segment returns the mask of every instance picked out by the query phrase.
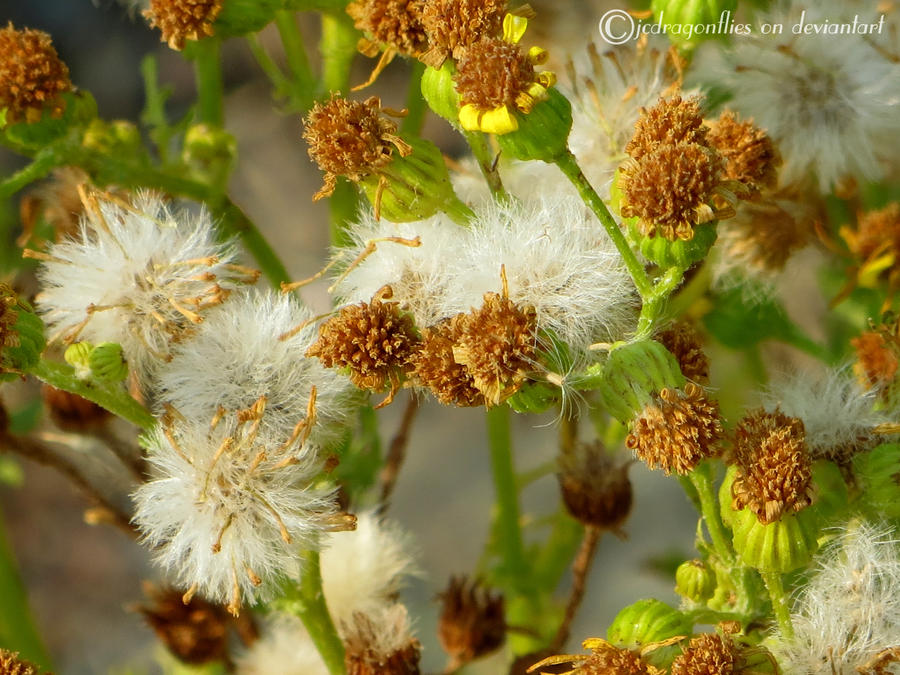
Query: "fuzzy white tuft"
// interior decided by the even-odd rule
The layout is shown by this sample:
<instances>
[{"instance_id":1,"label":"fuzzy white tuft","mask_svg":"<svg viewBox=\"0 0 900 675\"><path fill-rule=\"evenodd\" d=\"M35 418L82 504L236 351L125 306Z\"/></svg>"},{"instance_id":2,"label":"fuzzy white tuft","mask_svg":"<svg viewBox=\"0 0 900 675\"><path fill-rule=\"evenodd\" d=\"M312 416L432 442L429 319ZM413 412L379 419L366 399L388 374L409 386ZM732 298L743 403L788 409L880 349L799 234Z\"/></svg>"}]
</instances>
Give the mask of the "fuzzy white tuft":
<instances>
[{"instance_id":1,"label":"fuzzy white tuft","mask_svg":"<svg viewBox=\"0 0 900 675\"><path fill-rule=\"evenodd\" d=\"M195 420L178 419L163 423L146 438L148 458L155 470L154 478L135 491L136 512L134 519L157 560L183 587L193 587L207 598L225 604L235 613L242 603L268 599L276 593L275 580L294 569L299 551L315 547L320 533L328 529L334 507L331 491L312 483L320 471L320 462L301 434L295 438L274 437L259 426L261 405L253 409L223 416L215 427Z\"/></svg>"},{"instance_id":2,"label":"fuzzy white tuft","mask_svg":"<svg viewBox=\"0 0 900 675\"><path fill-rule=\"evenodd\" d=\"M836 459L847 458L857 451L868 449L878 443L873 431L877 425L890 421L890 416L886 412L873 409L876 402L876 392L863 390L849 368L826 369L816 375L805 372L786 375L775 381L763 395L763 404L771 413L777 406L787 415L801 419L805 428L806 441L813 456Z\"/></svg>"},{"instance_id":3,"label":"fuzzy white tuft","mask_svg":"<svg viewBox=\"0 0 900 675\"><path fill-rule=\"evenodd\" d=\"M175 347L172 361L161 366L157 381L156 400L169 403L189 419L210 419L219 406L231 411L250 407L260 396L267 396L267 410L262 425L276 437L287 437L297 422L304 417L312 387L316 388L316 423L312 429L310 440L319 445L334 438L346 418L355 389L338 372L322 367L318 359L305 357L305 352L317 337L317 326L311 322L296 334L284 341L278 338L313 318L312 312L292 297L268 290L247 289L231 298L226 306L212 310L192 338Z\"/></svg>"},{"instance_id":4,"label":"fuzzy white tuft","mask_svg":"<svg viewBox=\"0 0 900 675\"><path fill-rule=\"evenodd\" d=\"M419 328L430 326L441 319L439 303L442 295L450 292L449 279L446 271L449 259L458 254L466 229L450 221L443 213L422 221L400 224L395 224L384 220L376 221L372 212L367 210L352 228L353 244L336 252L345 268L360 256L370 242L375 242L375 250L337 284L336 294L341 304L368 302L379 289L389 284L393 291L393 299L410 312ZM412 240L419 236L421 244L414 247L386 239L391 237Z\"/></svg>"},{"instance_id":5,"label":"fuzzy white tuft","mask_svg":"<svg viewBox=\"0 0 900 675\"><path fill-rule=\"evenodd\" d=\"M777 632L771 639L770 647L785 672L795 675L856 675L870 670L860 670L883 650L898 646L900 639L900 551L897 540L890 529L864 522L853 523L817 557L817 570L796 600L791 616L795 635L791 639ZM888 672L898 672L895 665Z\"/></svg>"},{"instance_id":6,"label":"fuzzy white tuft","mask_svg":"<svg viewBox=\"0 0 900 675\"><path fill-rule=\"evenodd\" d=\"M135 197L131 205L119 200L102 198L89 200L78 238L51 245L48 251L49 257L38 272L43 288L36 301L50 331L57 336L79 337L94 342L119 342L132 370L145 379L170 354L171 346L200 321L208 308L221 302L234 285L235 274L230 267L235 255L232 246L218 243L210 216L205 209L193 216L185 212L173 213L158 194L142 193Z\"/></svg>"},{"instance_id":7,"label":"fuzzy white tuft","mask_svg":"<svg viewBox=\"0 0 900 675\"><path fill-rule=\"evenodd\" d=\"M260 638L252 646L237 657L237 675L271 675L275 673L282 675L329 675L327 668L299 618L291 615L279 613L263 624Z\"/></svg>"},{"instance_id":8,"label":"fuzzy white tuft","mask_svg":"<svg viewBox=\"0 0 900 675\"><path fill-rule=\"evenodd\" d=\"M357 527L354 531L333 533L324 543L321 558L323 587L330 611L336 623L349 622L355 612L367 614L390 603L402 587L406 577L417 573L412 542L409 534L392 521L383 521L370 512L358 515Z\"/></svg>"},{"instance_id":9,"label":"fuzzy white tuft","mask_svg":"<svg viewBox=\"0 0 900 675\"><path fill-rule=\"evenodd\" d=\"M501 203L493 202L480 209L460 248L445 255L445 266L449 268L453 293L444 296L441 315L450 316L482 305L484 292L502 292L501 265L505 269L510 299L516 303L535 308L538 329L550 331L575 350L586 349L592 342L622 339L633 328L637 301L634 286L619 254L599 223L585 212L580 200L563 197L548 197L528 203L513 202Z\"/></svg>"},{"instance_id":10,"label":"fuzzy white tuft","mask_svg":"<svg viewBox=\"0 0 900 675\"><path fill-rule=\"evenodd\" d=\"M731 93L730 107L751 118L775 140L785 161L779 173L784 186L814 175L823 194L847 176L872 181L883 176L885 167L890 164L896 167L896 152L883 139L896 137L900 130L900 64L888 58L864 35L795 35L788 28L783 35L752 35L736 40L730 51L709 43L700 48L692 69L692 76L698 83L724 89ZM804 0L786 5L779 11L760 17L760 21L791 27L798 22L804 10L806 23L840 22L841 17L824 13L820 4Z\"/></svg>"}]
</instances>

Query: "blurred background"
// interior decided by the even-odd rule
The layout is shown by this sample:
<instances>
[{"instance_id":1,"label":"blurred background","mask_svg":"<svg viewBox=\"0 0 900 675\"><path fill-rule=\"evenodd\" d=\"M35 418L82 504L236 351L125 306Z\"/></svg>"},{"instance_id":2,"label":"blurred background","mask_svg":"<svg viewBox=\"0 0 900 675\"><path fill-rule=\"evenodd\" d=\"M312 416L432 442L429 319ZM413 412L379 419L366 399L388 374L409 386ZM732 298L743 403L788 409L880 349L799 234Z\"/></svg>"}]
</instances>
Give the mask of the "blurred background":
<instances>
[{"instance_id":1,"label":"blurred background","mask_svg":"<svg viewBox=\"0 0 900 675\"><path fill-rule=\"evenodd\" d=\"M83 513L87 503L57 472L31 464L23 464L24 478L16 488L0 483L0 505L36 618L60 674L154 672L155 638L133 606L142 600L141 579L159 579L146 550L113 528L84 524ZM445 659L435 634L438 609L434 598L451 576L473 569L486 539L493 496L482 411L443 408L427 401L412 428L408 453L389 513L416 536L425 577L412 583L405 594L424 650L423 672L440 671ZM233 40L225 44L226 127L237 138L239 159L230 192L282 255L293 278L306 278L320 269L328 254L327 205L310 202L322 179L307 157L298 115L281 115L271 98L271 90L243 41ZM162 44L136 11L107 0L8 0L0 5L0 22L48 31L76 86L89 90L98 101L101 117L137 119L144 101L138 64L148 52L157 55L161 81L174 88L169 110L173 118L183 114L193 95L192 72L185 60ZM582 608L567 649L578 652L582 638L605 635L606 627L621 607L647 596L677 603L673 580L654 571L651 561L672 554L690 558L697 516L676 482L637 464L630 469L636 495L633 513L625 527L629 539L602 538ZM570 51L594 38L596 20L608 3L580 0L532 2L542 19L534 23L546 45L564 45ZM538 467L554 457L558 430L552 418L514 417L515 462L520 470ZM555 510L559 497L555 478L551 473L530 486L523 497L525 514L546 514ZM406 67L397 60L373 88L387 106L403 107ZM430 118L423 133L450 155L461 152L459 140L442 120ZM405 395L379 415L385 443L398 426ZM303 297L319 311L327 310L329 300L322 284L304 289ZM20 165L18 159L0 150L0 167L5 175ZM353 81L365 80L373 63L360 56ZM466 672L502 673L495 659ZM306 37L315 44L315 22L300 17ZM278 37L264 30L261 40L276 54ZM712 371L714 386L732 375L727 368ZM19 401L31 395L26 385L17 385ZM560 599L568 593L568 575L559 588ZM43 422L48 434L54 433L51 421ZM16 400L5 397L12 411Z\"/></svg>"}]
</instances>

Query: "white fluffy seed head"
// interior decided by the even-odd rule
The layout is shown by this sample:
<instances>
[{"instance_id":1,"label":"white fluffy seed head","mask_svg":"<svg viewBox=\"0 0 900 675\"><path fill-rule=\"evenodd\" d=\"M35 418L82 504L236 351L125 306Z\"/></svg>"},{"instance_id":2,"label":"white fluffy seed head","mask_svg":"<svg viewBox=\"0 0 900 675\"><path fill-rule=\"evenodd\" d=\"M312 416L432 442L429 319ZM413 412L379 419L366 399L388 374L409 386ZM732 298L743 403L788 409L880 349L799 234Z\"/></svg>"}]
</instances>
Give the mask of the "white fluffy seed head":
<instances>
[{"instance_id":1,"label":"white fluffy seed head","mask_svg":"<svg viewBox=\"0 0 900 675\"><path fill-rule=\"evenodd\" d=\"M327 529L335 507L331 490L315 483L321 464L301 435L296 438L274 437L260 427L261 404L252 409L223 415L213 429L210 424L171 415L145 439L149 459L154 469L154 477L135 491L136 512L134 519L159 563L185 588L192 587L209 599L220 602L237 612L242 603L270 599L277 590L277 578L293 571L299 551L316 547L319 534Z\"/></svg>"},{"instance_id":2,"label":"white fluffy seed head","mask_svg":"<svg viewBox=\"0 0 900 675\"><path fill-rule=\"evenodd\" d=\"M620 256L600 224L585 212L581 200L554 195L529 202L491 202L479 210L459 249L445 257L444 265L450 275L449 286L453 291L443 296L440 315L450 316L481 306L485 292L502 292L501 265L505 271L510 299L515 303L535 308L538 329L550 331L575 350L585 350L592 342L620 340L633 329L637 301L634 286Z\"/></svg>"},{"instance_id":3,"label":"white fluffy seed head","mask_svg":"<svg viewBox=\"0 0 900 675\"><path fill-rule=\"evenodd\" d=\"M900 551L896 534L888 527L865 522L852 522L817 558L817 570L801 591L794 605L791 617L795 635L789 638L778 632L771 638L771 648L784 672L800 675L857 675L865 665L883 650L897 646L900 634ZM896 664L887 672L898 672Z\"/></svg>"},{"instance_id":4,"label":"white fluffy seed head","mask_svg":"<svg viewBox=\"0 0 900 675\"><path fill-rule=\"evenodd\" d=\"M274 436L286 438L299 420L304 418L312 388L316 389L316 424L312 427L310 442L319 446L332 440L342 428L350 409L355 390L346 378L321 366L319 360L305 357L306 350L318 338L312 311L293 298L270 290L243 289L231 296L227 305L210 311L192 338L174 347L172 361L161 366L156 383L156 400L171 404L188 419L210 419L220 405L229 411L248 408L261 396L267 396L267 405L262 427ZM285 340L281 337L303 324L307 324L303 329Z\"/></svg>"},{"instance_id":5,"label":"white fluffy seed head","mask_svg":"<svg viewBox=\"0 0 900 675\"><path fill-rule=\"evenodd\" d=\"M818 373L800 372L784 375L774 381L763 395L763 404L770 413L778 406L784 414L803 420L807 445L814 457L845 461L857 452L869 449L879 442L873 431L877 425L890 421L890 415L884 411L875 409L877 391L863 391L850 368L826 369Z\"/></svg>"},{"instance_id":6,"label":"white fluffy seed head","mask_svg":"<svg viewBox=\"0 0 900 675\"><path fill-rule=\"evenodd\" d=\"M336 285L336 295L340 304L368 302L379 289L389 284L393 291L392 300L411 313L419 328L431 325L443 318L440 314L440 297L451 291L446 271L448 259L458 254L465 229L451 221L442 213L426 220L400 224L391 223L385 220L376 221L372 212L367 210L352 228L353 243L348 247L337 251L345 269L362 255L371 243L376 247ZM411 246L389 239L398 238L410 242L419 237L419 246Z\"/></svg>"},{"instance_id":7,"label":"white fluffy seed head","mask_svg":"<svg viewBox=\"0 0 900 675\"><path fill-rule=\"evenodd\" d=\"M241 653L237 659L237 675L271 675L275 673L282 675L329 675L327 668L299 618L292 615L277 613L262 625L260 638L247 650Z\"/></svg>"},{"instance_id":8,"label":"white fluffy seed head","mask_svg":"<svg viewBox=\"0 0 900 675\"><path fill-rule=\"evenodd\" d=\"M186 211L175 212L156 194L140 193L128 204L118 199L103 197L89 198L78 237L51 245L38 274L43 288L36 302L51 333L64 337L76 336L94 342L116 342L121 344L132 371L145 378L170 355L172 344L187 335L209 308L222 302L240 276L230 269L235 255L232 245L218 243L210 216L204 208L192 215Z\"/></svg>"},{"instance_id":9,"label":"white fluffy seed head","mask_svg":"<svg viewBox=\"0 0 900 675\"><path fill-rule=\"evenodd\" d=\"M886 166L897 166L896 151L882 139L895 137L900 131L900 63L889 59L864 35L796 35L787 29L782 35L754 34L735 41L728 51L708 43L700 48L692 68L692 79L703 85L725 89L733 95L728 105L745 117L750 117L774 139L783 157L780 179L783 186L813 176L824 194L845 177L873 180L883 177ZM840 16L822 13L821 4L803 0L783 6L779 11L761 16L759 21L791 27L798 22L804 10L806 23L840 22Z\"/></svg>"},{"instance_id":10,"label":"white fluffy seed head","mask_svg":"<svg viewBox=\"0 0 900 675\"><path fill-rule=\"evenodd\" d=\"M349 622L355 612L368 614L393 602L408 576L419 573L414 558L414 547L409 534L392 521L383 521L371 512L359 514L355 531L334 533L323 542L321 563L324 593L331 613L336 623Z\"/></svg>"}]
</instances>

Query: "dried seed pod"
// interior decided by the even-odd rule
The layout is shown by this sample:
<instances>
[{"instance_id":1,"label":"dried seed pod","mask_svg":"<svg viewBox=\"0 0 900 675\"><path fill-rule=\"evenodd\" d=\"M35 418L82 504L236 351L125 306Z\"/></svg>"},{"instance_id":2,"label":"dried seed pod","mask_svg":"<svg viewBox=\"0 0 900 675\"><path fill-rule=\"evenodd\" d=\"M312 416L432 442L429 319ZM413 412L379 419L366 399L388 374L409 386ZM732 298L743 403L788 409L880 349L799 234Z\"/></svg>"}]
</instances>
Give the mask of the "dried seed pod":
<instances>
[{"instance_id":1,"label":"dried seed pod","mask_svg":"<svg viewBox=\"0 0 900 675\"><path fill-rule=\"evenodd\" d=\"M464 577L452 577L447 588L439 594L442 607L438 628L438 634L442 647L450 657L451 666L455 668L486 655L501 647L505 641L506 629L503 595L492 593L476 581L471 581Z\"/></svg>"}]
</instances>

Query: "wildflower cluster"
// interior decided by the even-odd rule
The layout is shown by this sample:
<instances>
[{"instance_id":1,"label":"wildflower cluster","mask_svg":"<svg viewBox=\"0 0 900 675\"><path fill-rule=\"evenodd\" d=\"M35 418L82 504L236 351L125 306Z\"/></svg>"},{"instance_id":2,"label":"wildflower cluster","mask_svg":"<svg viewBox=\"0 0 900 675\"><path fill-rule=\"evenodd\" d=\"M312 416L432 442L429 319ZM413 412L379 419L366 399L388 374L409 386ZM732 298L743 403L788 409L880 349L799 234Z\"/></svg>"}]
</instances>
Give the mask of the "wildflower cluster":
<instances>
[{"instance_id":1,"label":"wildflower cluster","mask_svg":"<svg viewBox=\"0 0 900 675\"><path fill-rule=\"evenodd\" d=\"M454 674L483 659L490 672L662 675L890 674L900 665L900 421L900 199L897 192L900 89L900 22L885 3L750 3L653 0L649 13L704 24L739 10L767 26L879 17L884 34L758 33L714 41L646 35L615 47L585 38L580 46L547 16L601 20L589 5L508 5L505 0L372 0L330 1L153 0L140 7L148 27L195 65L197 104L172 120L152 57L144 65L146 104L140 123L102 118L89 92L75 88L47 33L8 26L0 30L0 143L30 162L0 183L0 199L19 196L19 223L0 222L11 255L0 262L0 482L18 473L11 454L56 468L89 497L86 523L113 525L139 542L156 564L138 611L170 655L158 657L165 673L183 666L251 674L416 675L439 668ZM328 200L330 253L296 282L287 273L310 264L310 251L268 242L280 223L259 227L230 196L240 143L221 68L225 40L245 40L297 130L286 144L304 170L320 169L319 190L298 196L286 221L294 230L311 201ZM700 516L677 551L655 566L670 592L637 592L606 628L580 610L591 587L632 589L593 563L608 533L640 540L654 480L677 482ZM484 551L477 564L460 545L479 529L439 520L440 461L479 451L468 431L483 414L495 505L483 521ZM0 672L36 673L49 665L14 574L0 584ZM537 465L522 472L512 414L527 424ZM396 58L410 61L403 109L391 109ZM305 22L320 21L320 54L307 53L303 9ZM359 53L378 60L363 83L351 65ZM424 138L444 119L460 143ZM403 523L429 529L422 556ZM580 653L570 653L574 629L593 625ZM444 579L421 579L435 557L445 559ZM448 486L460 503L480 481ZM545 443L536 421L553 428L557 443ZM439 608L423 608L414 596L432 596ZM0 578L12 567L0 546ZM449 435L453 454L435 449ZM278 38L285 58L268 53Z\"/></svg>"}]
</instances>

